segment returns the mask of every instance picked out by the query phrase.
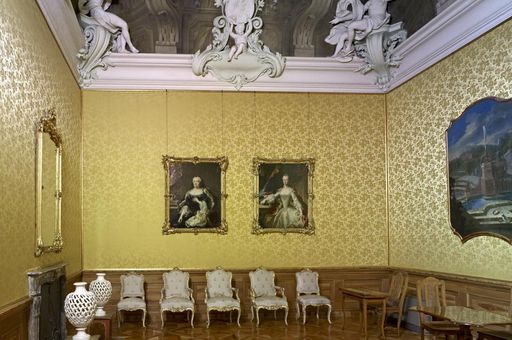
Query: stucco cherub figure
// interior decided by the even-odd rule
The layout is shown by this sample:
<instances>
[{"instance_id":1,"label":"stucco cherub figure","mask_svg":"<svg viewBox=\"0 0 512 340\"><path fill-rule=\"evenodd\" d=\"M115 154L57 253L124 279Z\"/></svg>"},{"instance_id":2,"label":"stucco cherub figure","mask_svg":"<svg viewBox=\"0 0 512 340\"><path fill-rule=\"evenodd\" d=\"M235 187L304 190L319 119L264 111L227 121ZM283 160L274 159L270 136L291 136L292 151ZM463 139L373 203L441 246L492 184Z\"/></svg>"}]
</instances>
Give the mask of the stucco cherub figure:
<instances>
[{"instance_id":1,"label":"stucco cherub figure","mask_svg":"<svg viewBox=\"0 0 512 340\"><path fill-rule=\"evenodd\" d=\"M98 25L103 27L112 34L120 33L114 43L113 52L126 53L128 52L139 53L138 49L134 46L131 40L126 21L114 14L106 11L111 6L112 0L79 0L78 4L81 16L89 17L95 21ZM126 45L128 45L129 50L126 49Z\"/></svg>"},{"instance_id":2,"label":"stucco cherub figure","mask_svg":"<svg viewBox=\"0 0 512 340\"><path fill-rule=\"evenodd\" d=\"M369 0L363 5L360 0L340 0L337 6L335 18L330 23L335 25L331 30L329 35L325 40L328 44L337 45L333 57L337 57L346 58L354 52L353 44L355 40L362 40L371 32L379 28L390 21L390 16L387 12L387 3L392 0ZM351 11L347 8L352 7Z\"/></svg>"}]
</instances>

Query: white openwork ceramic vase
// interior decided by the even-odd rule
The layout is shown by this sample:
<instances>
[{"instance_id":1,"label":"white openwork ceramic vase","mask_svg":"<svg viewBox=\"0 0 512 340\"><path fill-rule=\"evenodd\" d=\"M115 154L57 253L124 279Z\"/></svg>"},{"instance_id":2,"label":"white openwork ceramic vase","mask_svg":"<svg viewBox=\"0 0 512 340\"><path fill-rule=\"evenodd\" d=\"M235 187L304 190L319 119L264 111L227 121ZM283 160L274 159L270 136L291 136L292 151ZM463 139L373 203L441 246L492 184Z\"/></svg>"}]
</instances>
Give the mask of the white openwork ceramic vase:
<instances>
[{"instance_id":1,"label":"white openwork ceramic vase","mask_svg":"<svg viewBox=\"0 0 512 340\"><path fill-rule=\"evenodd\" d=\"M74 282L75 291L68 294L65 299L64 308L66 316L71 324L76 328L77 334L73 336L73 340L87 340L91 338L85 331L89 323L93 320L96 307L96 299L94 293L87 291L85 287L86 282Z\"/></svg>"},{"instance_id":2,"label":"white openwork ceramic vase","mask_svg":"<svg viewBox=\"0 0 512 340\"><path fill-rule=\"evenodd\" d=\"M97 316L105 316L106 314L103 308L106 305L110 298L112 293L112 286L110 282L105 279L105 273L97 273L97 278L90 283L89 290L94 293L96 298L97 306L95 314Z\"/></svg>"}]
</instances>

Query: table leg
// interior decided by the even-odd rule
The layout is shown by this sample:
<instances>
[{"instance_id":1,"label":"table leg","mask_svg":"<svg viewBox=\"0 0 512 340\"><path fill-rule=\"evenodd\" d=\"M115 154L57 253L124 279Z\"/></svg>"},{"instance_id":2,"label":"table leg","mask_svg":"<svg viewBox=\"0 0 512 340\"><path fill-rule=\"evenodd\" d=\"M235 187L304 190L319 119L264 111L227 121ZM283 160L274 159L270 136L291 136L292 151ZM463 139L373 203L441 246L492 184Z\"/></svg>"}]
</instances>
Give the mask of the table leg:
<instances>
[{"instance_id":1,"label":"table leg","mask_svg":"<svg viewBox=\"0 0 512 340\"><path fill-rule=\"evenodd\" d=\"M345 320L346 314L344 302L344 295L342 291L341 296L341 307L343 316L342 331L344 328L345 324Z\"/></svg>"},{"instance_id":2,"label":"table leg","mask_svg":"<svg viewBox=\"0 0 512 340\"><path fill-rule=\"evenodd\" d=\"M363 321L364 333L363 333L366 338L367 336L367 303L366 299L363 299L363 304L362 302L363 308Z\"/></svg>"},{"instance_id":3,"label":"table leg","mask_svg":"<svg viewBox=\"0 0 512 340\"><path fill-rule=\"evenodd\" d=\"M104 324L105 330L105 340L110 340L111 338L111 320L106 320L108 321Z\"/></svg>"}]
</instances>

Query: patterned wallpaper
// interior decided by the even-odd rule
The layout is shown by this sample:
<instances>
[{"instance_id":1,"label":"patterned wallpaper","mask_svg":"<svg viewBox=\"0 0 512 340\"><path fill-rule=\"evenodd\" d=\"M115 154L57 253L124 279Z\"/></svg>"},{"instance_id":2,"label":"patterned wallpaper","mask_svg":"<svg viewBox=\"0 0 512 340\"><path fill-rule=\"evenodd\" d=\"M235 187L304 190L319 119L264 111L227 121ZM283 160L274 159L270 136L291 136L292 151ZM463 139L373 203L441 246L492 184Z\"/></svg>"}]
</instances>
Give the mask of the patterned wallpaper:
<instances>
[{"instance_id":1,"label":"patterned wallpaper","mask_svg":"<svg viewBox=\"0 0 512 340\"><path fill-rule=\"evenodd\" d=\"M68 264L67 271L71 275L81 270L81 189L80 161L81 117L81 98L80 91L35 1L31 0L0 1L0 179L0 246L2 257L0 268L2 275L0 282L0 307L28 294L26 270L63 261ZM46 254L38 258L34 257L35 237L35 124L46 110L55 106L57 115L57 125L63 137L63 179L62 226L65 250L59 254Z\"/></svg>"},{"instance_id":2,"label":"patterned wallpaper","mask_svg":"<svg viewBox=\"0 0 512 340\"><path fill-rule=\"evenodd\" d=\"M467 106L482 97L493 96L508 98L512 97L512 50L509 45L512 38L512 21L509 21L418 76L387 96L388 114L389 197L390 241L390 265L508 280L512 280L512 247L503 240L489 237L477 237L463 244L452 232L448 220L445 131L451 120L460 115Z\"/></svg>"},{"instance_id":3,"label":"patterned wallpaper","mask_svg":"<svg viewBox=\"0 0 512 340\"><path fill-rule=\"evenodd\" d=\"M262 265L270 267L369 265L386 265L388 257L385 196L384 157L385 96L370 95L190 92L109 92L83 91L84 171L84 269L115 268L210 268L220 265L229 268L252 268ZM212 157L226 155L230 161L227 176L227 208L228 234L176 234L162 237L161 229L164 219L164 174L160 156L165 155ZM314 217L316 222L315 236L270 234L257 236L251 234L253 176L251 172L252 156L284 158L316 157Z\"/></svg>"}]
</instances>

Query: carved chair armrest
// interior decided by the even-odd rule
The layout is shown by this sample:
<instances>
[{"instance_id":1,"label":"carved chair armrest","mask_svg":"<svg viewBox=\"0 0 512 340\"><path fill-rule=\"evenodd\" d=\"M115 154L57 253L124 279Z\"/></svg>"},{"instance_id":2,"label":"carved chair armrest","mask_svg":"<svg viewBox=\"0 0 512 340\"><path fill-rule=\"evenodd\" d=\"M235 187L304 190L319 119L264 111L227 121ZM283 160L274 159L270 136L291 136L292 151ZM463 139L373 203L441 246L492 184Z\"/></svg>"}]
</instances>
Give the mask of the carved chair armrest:
<instances>
[{"instance_id":1,"label":"carved chair armrest","mask_svg":"<svg viewBox=\"0 0 512 340\"><path fill-rule=\"evenodd\" d=\"M164 299L165 295L165 287L162 287L161 292L160 303L162 303Z\"/></svg>"},{"instance_id":2,"label":"carved chair armrest","mask_svg":"<svg viewBox=\"0 0 512 340\"><path fill-rule=\"evenodd\" d=\"M239 295L239 291L238 288L235 288L233 287L231 288L234 293L235 293L236 299L236 300L240 301Z\"/></svg>"},{"instance_id":3,"label":"carved chair armrest","mask_svg":"<svg viewBox=\"0 0 512 340\"><path fill-rule=\"evenodd\" d=\"M209 288L205 287L205 296L204 301L206 305L209 297L208 294L208 289Z\"/></svg>"},{"instance_id":4,"label":"carved chair armrest","mask_svg":"<svg viewBox=\"0 0 512 340\"><path fill-rule=\"evenodd\" d=\"M275 286L276 291L279 291L282 297L286 300L285 291L285 289L283 287Z\"/></svg>"},{"instance_id":5,"label":"carved chair armrest","mask_svg":"<svg viewBox=\"0 0 512 340\"><path fill-rule=\"evenodd\" d=\"M195 300L193 296L193 289L189 288L187 288L187 289L189 293L189 297L193 304L195 304Z\"/></svg>"},{"instance_id":6,"label":"carved chair armrest","mask_svg":"<svg viewBox=\"0 0 512 340\"><path fill-rule=\"evenodd\" d=\"M253 289L251 288L249 288L249 295L252 301L254 301L254 298L255 300L256 295Z\"/></svg>"}]
</instances>

